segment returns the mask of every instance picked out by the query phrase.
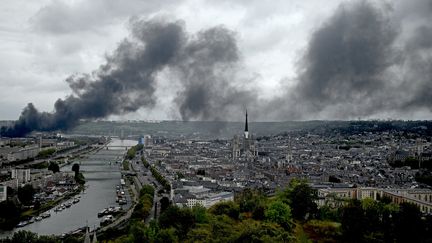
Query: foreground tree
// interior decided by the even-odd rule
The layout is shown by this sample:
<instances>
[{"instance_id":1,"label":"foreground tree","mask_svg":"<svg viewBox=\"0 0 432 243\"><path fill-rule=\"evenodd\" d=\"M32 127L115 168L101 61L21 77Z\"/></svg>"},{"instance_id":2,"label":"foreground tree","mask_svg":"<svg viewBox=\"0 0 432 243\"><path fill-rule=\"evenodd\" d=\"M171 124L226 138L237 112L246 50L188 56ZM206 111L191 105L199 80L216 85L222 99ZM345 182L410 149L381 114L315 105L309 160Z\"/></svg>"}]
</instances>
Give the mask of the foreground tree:
<instances>
[{"instance_id":1,"label":"foreground tree","mask_svg":"<svg viewBox=\"0 0 432 243\"><path fill-rule=\"evenodd\" d=\"M343 239L347 242L364 242L364 237L366 226L366 221L364 217L364 211L362 207L361 202L357 200L351 200L349 204L342 209L342 215L341 219L342 227L342 235Z\"/></svg>"},{"instance_id":2,"label":"foreground tree","mask_svg":"<svg viewBox=\"0 0 432 243\"><path fill-rule=\"evenodd\" d=\"M161 210L160 208L161 212L161 213L165 211L169 206L170 205L170 201L168 197L162 197L161 201L160 199Z\"/></svg>"},{"instance_id":3,"label":"foreground tree","mask_svg":"<svg viewBox=\"0 0 432 243\"><path fill-rule=\"evenodd\" d=\"M277 224L260 221L250 220L246 220L239 224L236 231L240 234L232 240L235 242L289 242L290 238L290 234Z\"/></svg>"},{"instance_id":4,"label":"foreground tree","mask_svg":"<svg viewBox=\"0 0 432 243\"><path fill-rule=\"evenodd\" d=\"M13 228L19 221L20 211L13 201L9 200L5 200L7 201L0 202L0 228L3 229L9 230Z\"/></svg>"},{"instance_id":5,"label":"foreground tree","mask_svg":"<svg viewBox=\"0 0 432 243\"><path fill-rule=\"evenodd\" d=\"M23 187L18 188L18 197L21 203L25 205L31 205L35 191L32 185L28 184Z\"/></svg>"},{"instance_id":6,"label":"foreground tree","mask_svg":"<svg viewBox=\"0 0 432 243\"><path fill-rule=\"evenodd\" d=\"M60 168L57 162L51 161L48 166L48 170L50 170L54 173L58 173L60 170Z\"/></svg>"},{"instance_id":7,"label":"foreground tree","mask_svg":"<svg viewBox=\"0 0 432 243\"><path fill-rule=\"evenodd\" d=\"M316 193L306 182L307 181L301 180L293 179L290 183L287 189L281 192L278 196L280 200L290 206L292 215L294 219L300 220L302 221L306 219L311 218L318 212L317 206L315 202L317 198Z\"/></svg>"},{"instance_id":8,"label":"foreground tree","mask_svg":"<svg viewBox=\"0 0 432 243\"><path fill-rule=\"evenodd\" d=\"M231 201L226 201L228 202L221 202L214 205L209 209L209 212L215 215L226 215L236 220L239 218L240 211L239 207L236 203Z\"/></svg>"},{"instance_id":9,"label":"foreground tree","mask_svg":"<svg viewBox=\"0 0 432 243\"><path fill-rule=\"evenodd\" d=\"M250 217L257 220L264 220L264 213L267 202L267 198L263 192L259 190L245 189L245 190L237 195L235 199L236 203L238 203L239 207L241 213L244 213L245 216Z\"/></svg>"},{"instance_id":10,"label":"foreground tree","mask_svg":"<svg viewBox=\"0 0 432 243\"><path fill-rule=\"evenodd\" d=\"M195 217L192 211L188 208L180 208L176 206L170 206L159 216L159 226L164 229L173 228L178 232L179 237L186 237L189 230L195 226Z\"/></svg>"},{"instance_id":11,"label":"foreground tree","mask_svg":"<svg viewBox=\"0 0 432 243\"><path fill-rule=\"evenodd\" d=\"M78 175L80 171L80 167L78 163L74 163L72 167L72 170L75 174L76 177Z\"/></svg>"},{"instance_id":12,"label":"foreground tree","mask_svg":"<svg viewBox=\"0 0 432 243\"><path fill-rule=\"evenodd\" d=\"M422 219L421 220L422 215L419 209L415 204L407 203L401 203L399 211L395 216L395 226L396 240L399 242L423 242L425 230L425 225Z\"/></svg>"},{"instance_id":13,"label":"foreground tree","mask_svg":"<svg viewBox=\"0 0 432 243\"><path fill-rule=\"evenodd\" d=\"M286 230L291 230L292 224L291 208L286 204L278 200L273 202L268 206L268 207L265 212L265 216L268 221L276 223L283 227Z\"/></svg>"}]
</instances>

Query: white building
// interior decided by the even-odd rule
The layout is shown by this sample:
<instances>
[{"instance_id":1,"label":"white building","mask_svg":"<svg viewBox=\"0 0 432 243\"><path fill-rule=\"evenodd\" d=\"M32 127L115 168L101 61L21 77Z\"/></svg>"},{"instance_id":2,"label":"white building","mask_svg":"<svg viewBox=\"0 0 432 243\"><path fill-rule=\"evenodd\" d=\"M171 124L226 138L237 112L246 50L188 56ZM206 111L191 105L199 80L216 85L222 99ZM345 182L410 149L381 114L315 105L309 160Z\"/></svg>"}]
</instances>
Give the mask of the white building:
<instances>
[{"instance_id":1,"label":"white building","mask_svg":"<svg viewBox=\"0 0 432 243\"><path fill-rule=\"evenodd\" d=\"M30 146L32 147L27 147L20 149L20 150L9 153L7 157L8 161L12 162L15 161L23 160L36 157L40 151L40 148L37 146Z\"/></svg>"},{"instance_id":2,"label":"white building","mask_svg":"<svg viewBox=\"0 0 432 243\"><path fill-rule=\"evenodd\" d=\"M16 180L17 186L20 186L21 184L25 184L31 181L31 173L30 169L12 169L11 174L11 178L15 180Z\"/></svg>"},{"instance_id":3,"label":"white building","mask_svg":"<svg viewBox=\"0 0 432 243\"><path fill-rule=\"evenodd\" d=\"M231 192L222 192L218 193L212 193L200 198L189 198L185 201L187 201L186 206L190 208L194 207L195 206L200 205L206 208L208 208L212 206L217 203L225 201L233 201L234 199L234 194Z\"/></svg>"},{"instance_id":4,"label":"white building","mask_svg":"<svg viewBox=\"0 0 432 243\"><path fill-rule=\"evenodd\" d=\"M0 185L0 202L5 201L7 198L7 186L5 185Z\"/></svg>"},{"instance_id":5,"label":"white building","mask_svg":"<svg viewBox=\"0 0 432 243\"><path fill-rule=\"evenodd\" d=\"M370 198L374 200L378 200L378 198L386 197L392 200L393 203L399 204L405 202L412 203L418 206L421 212L426 213L432 213L432 190L426 189L390 189L367 187L354 188L348 187L343 188L324 188L318 189L318 199L317 203L319 206L328 205L335 205L349 199L355 199L362 200L368 198Z\"/></svg>"}]
</instances>

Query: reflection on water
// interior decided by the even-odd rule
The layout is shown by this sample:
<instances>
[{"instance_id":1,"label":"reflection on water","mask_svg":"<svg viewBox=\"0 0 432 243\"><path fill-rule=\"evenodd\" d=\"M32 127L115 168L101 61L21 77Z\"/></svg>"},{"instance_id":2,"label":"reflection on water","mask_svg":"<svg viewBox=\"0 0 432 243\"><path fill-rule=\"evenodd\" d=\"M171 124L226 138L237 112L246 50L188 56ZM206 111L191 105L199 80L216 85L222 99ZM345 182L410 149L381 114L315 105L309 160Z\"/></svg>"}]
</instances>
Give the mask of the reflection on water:
<instances>
[{"instance_id":1,"label":"reflection on water","mask_svg":"<svg viewBox=\"0 0 432 243\"><path fill-rule=\"evenodd\" d=\"M82 171L86 180L86 190L81 194L81 198L80 202L60 212L55 212L50 209L51 217L24 227L19 229L34 231L36 233L45 235L66 233L87 225L92 228L99 226L100 218L96 217L98 212L107 207L117 205L115 201L116 197L115 186L120 183L121 174L120 169L121 163L115 163L120 160L126 151L124 147L112 147L107 150L103 149L96 153L80 161L80 171ZM136 141L128 140L114 140L109 144L112 146L132 146L137 144ZM62 171L71 171L71 165L62 168ZM128 204L123 206L125 209L130 207L130 198L128 198Z\"/></svg>"}]
</instances>

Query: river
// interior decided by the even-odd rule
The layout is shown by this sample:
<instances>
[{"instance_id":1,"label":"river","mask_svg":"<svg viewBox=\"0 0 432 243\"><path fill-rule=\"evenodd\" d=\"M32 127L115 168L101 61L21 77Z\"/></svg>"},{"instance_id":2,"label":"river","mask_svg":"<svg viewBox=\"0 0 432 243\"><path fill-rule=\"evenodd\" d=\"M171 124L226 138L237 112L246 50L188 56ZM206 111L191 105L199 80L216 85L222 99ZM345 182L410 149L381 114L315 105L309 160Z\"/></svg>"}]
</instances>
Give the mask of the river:
<instances>
[{"instance_id":1,"label":"river","mask_svg":"<svg viewBox=\"0 0 432 243\"><path fill-rule=\"evenodd\" d=\"M110 206L119 206L116 202L116 185L120 184L121 174L121 163L115 163L121 159L126 151L124 147L111 147L108 149L103 149L79 161L80 165L80 170L83 174L86 180L86 188L84 192L80 194L81 198L79 202L60 212L54 212L53 208L50 211L51 217L44 219L21 228L16 228L14 231L5 233L9 235L15 231L22 230L28 230L43 235L59 235L70 232L87 225L91 228L98 227L101 219L97 217L97 213L103 209ZM132 140L112 140L108 146L132 146L138 143ZM131 200L127 190L124 191L127 194L128 204L122 206L125 210L129 208ZM60 169L63 171L71 171L71 164Z\"/></svg>"}]
</instances>

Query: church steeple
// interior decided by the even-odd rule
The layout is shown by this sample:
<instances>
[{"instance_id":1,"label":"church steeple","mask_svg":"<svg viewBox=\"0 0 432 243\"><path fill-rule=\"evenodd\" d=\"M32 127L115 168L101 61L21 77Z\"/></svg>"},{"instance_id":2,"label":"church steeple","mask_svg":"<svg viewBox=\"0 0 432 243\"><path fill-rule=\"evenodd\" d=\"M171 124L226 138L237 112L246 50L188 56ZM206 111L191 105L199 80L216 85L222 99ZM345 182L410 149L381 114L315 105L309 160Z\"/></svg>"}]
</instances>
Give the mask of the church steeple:
<instances>
[{"instance_id":1,"label":"church steeple","mask_svg":"<svg viewBox=\"0 0 432 243\"><path fill-rule=\"evenodd\" d=\"M245 133L245 138L248 138L248 118L247 111L246 109L246 115L245 124L245 128L244 135Z\"/></svg>"}]
</instances>

